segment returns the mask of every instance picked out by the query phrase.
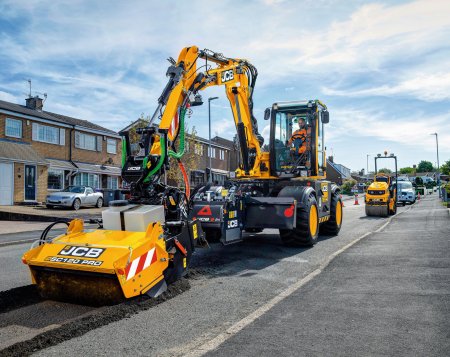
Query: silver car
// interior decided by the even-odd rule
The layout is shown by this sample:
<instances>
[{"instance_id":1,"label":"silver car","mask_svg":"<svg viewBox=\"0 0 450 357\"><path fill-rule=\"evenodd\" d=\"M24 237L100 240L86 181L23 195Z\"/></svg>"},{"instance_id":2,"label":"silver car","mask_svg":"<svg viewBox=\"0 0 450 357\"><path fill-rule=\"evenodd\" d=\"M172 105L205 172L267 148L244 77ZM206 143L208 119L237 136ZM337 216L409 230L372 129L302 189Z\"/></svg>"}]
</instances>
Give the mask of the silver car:
<instances>
[{"instance_id":1,"label":"silver car","mask_svg":"<svg viewBox=\"0 0 450 357\"><path fill-rule=\"evenodd\" d=\"M416 200L416 193L414 187L413 187L411 182L407 181L398 181L398 197L397 201L400 205L400 203L404 205L407 203L413 204Z\"/></svg>"},{"instance_id":2,"label":"silver car","mask_svg":"<svg viewBox=\"0 0 450 357\"><path fill-rule=\"evenodd\" d=\"M46 208L52 208L56 206L71 207L77 211L81 206L94 206L99 208L103 206L103 194L100 192L95 192L91 187L87 186L69 186L62 191L52 193L47 196L46 201Z\"/></svg>"}]
</instances>

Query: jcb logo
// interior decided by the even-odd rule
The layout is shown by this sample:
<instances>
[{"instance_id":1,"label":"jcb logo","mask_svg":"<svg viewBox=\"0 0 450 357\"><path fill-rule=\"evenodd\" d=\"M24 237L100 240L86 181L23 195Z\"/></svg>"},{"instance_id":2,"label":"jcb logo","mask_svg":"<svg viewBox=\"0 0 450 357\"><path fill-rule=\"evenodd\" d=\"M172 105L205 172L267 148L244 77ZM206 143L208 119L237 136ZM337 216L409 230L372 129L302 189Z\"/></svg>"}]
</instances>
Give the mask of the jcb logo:
<instances>
[{"instance_id":1,"label":"jcb logo","mask_svg":"<svg viewBox=\"0 0 450 357\"><path fill-rule=\"evenodd\" d=\"M99 248L77 247L79 246L65 246L58 254L58 255L69 256L81 257L94 258L98 258L102 254L105 249Z\"/></svg>"},{"instance_id":2,"label":"jcb logo","mask_svg":"<svg viewBox=\"0 0 450 357\"><path fill-rule=\"evenodd\" d=\"M136 166L134 167L129 167L128 166L127 171L138 171L142 168L140 166Z\"/></svg>"},{"instance_id":3,"label":"jcb logo","mask_svg":"<svg viewBox=\"0 0 450 357\"><path fill-rule=\"evenodd\" d=\"M238 227L238 220L232 220L228 222L228 228L231 229L229 228L234 228Z\"/></svg>"},{"instance_id":4,"label":"jcb logo","mask_svg":"<svg viewBox=\"0 0 450 357\"><path fill-rule=\"evenodd\" d=\"M222 83L230 81L234 79L234 75L233 70L229 70L222 72L221 77L221 79Z\"/></svg>"}]
</instances>

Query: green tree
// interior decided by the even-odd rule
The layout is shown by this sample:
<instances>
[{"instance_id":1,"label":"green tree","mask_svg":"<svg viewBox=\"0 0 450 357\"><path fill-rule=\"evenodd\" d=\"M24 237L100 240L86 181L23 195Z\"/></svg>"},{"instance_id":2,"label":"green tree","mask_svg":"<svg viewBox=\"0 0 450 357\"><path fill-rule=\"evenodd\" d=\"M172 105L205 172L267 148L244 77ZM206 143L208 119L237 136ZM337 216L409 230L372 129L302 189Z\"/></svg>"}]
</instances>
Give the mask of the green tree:
<instances>
[{"instance_id":1,"label":"green tree","mask_svg":"<svg viewBox=\"0 0 450 357\"><path fill-rule=\"evenodd\" d=\"M432 163L428 161L423 160L418 164L417 171L418 172L420 173L425 172L429 172L433 171L433 167Z\"/></svg>"},{"instance_id":2,"label":"green tree","mask_svg":"<svg viewBox=\"0 0 450 357\"><path fill-rule=\"evenodd\" d=\"M450 175L450 160L446 161L440 168L440 170L441 174L448 175Z\"/></svg>"},{"instance_id":3,"label":"green tree","mask_svg":"<svg viewBox=\"0 0 450 357\"><path fill-rule=\"evenodd\" d=\"M411 167L403 167L405 168L401 168L399 172L401 173L399 174L412 174L414 171L415 170Z\"/></svg>"},{"instance_id":4,"label":"green tree","mask_svg":"<svg viewBox=\"0 0 450 357\"><path fill-rule=\"evenodd\" d=\"M378 170L379 173L383 173L388 174L392 173L392 171L390 169L386 168L382 168Z\"/></svg>"},{"instance_id":5,"label":"green tree","mask_svg":"<svg viewBox=\"0 0 450 357\"><path fill-rule=\"evenodd\" d=\"M344 180L343 184L341 187L343 193L346 194L350 194L351 192L352 187L356 185L357 183L357 181L353 179L347 179L349 180Z\"/></svg>"}]
</instances>

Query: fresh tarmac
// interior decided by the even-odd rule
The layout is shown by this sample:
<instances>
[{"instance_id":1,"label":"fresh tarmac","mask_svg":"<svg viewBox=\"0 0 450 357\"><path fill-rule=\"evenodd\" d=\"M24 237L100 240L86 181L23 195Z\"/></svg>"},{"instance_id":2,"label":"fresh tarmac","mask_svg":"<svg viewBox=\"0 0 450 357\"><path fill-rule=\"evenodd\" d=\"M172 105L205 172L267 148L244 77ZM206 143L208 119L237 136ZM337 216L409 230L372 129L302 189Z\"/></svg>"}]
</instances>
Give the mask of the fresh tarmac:
<instances>
[{"instance_id":1,"label":"fresh tarmac","mask_svg":"<svg viewBox=\"0 0 450 357\"><path fill-rule=\"evenodd\" d=\"M189 279L190 289L171 299L130 317L90 331L85 334L35 353L44 356L58 356L69 351L90 355L183 355L190 352L198 355L208 350L203 348L219 335L229 335L226 331L293 286L318 268L338 251L367 232L374 232L388 220L381 218L367 218L364 214L364 205L354 206L347 202L344 211L344 224L339 237L322 237L313 249L296 249L284 247L274 231L248 237L243 243L225 247L215 244L208 250L198 250L193 263L192 272ZM313 344L318 348L323 346L325 355L327 346L320 335L339 328L339 313L327 316L336 318L336 323L327 321L326 310L319 309L313 300L324 297L320 294L311 296L312 301L294 299L289 313L311 314L312 318L316 315L319 320L322 316L328 323L322 323L321 333L317 334L312 327L304 328L303 321L293 320L290 330L302 339L293 339L297 347L290 346L290 335L286 332L286 342L282 330L283 321L277 323L278 329L269 332L278 337L273 346L279 354L300 355L321 353L307 347ZM347 251L338 256L324 271L257 319L225 341L214 354L234 355L239 347L239 355L265 353L247 342L243 346L233 345L233 340L286 304L298 294L309 292L310 286L334 269L336 264L351 251L380 238L382 233L375 233L365 238ZM428 202L438 202L434 195L412 207L399 207L399 212L407 210L404 217L420 211L429 212ZM24 269L11 279L3 275L0 279L1 286L21 286L13 281L26 281L29 273ZM0 248L0 257L5 249L9 249L8 256L15 255L19 260L21 254L29 245L17 245ZM368 345L367 341L356 341L352 349L345 350L342 354L352 355L360 352L359 347ZM344 283L337 274L325 287L339 286ZM355 262L346 261L343 270L353 271L353 264L360 261L362 257L355 256ZM417 227L400 228L410 238ZM382 232L386 232L397 222L403 220L400 214ZM339 298L343 293L338 290L336 301L331 301L332 305L341 303ZM373 247L368 247L368 259L374 254ZM412 221L418 221L420 214L413 216ZM379 247L386 250L382 240ZM448 317L448 310L441 313ZM439 208L436 212L448 212ZM364 314L353 318L365 318ZM430 216L427 220L433 226ZM252 342L252 335L246 337ZM448 267L443 269L448 275ZM353 289L351 285L344 289ZM346 301L351 297L341 298ZM346 282L351 283L355 277ZM375 341L376 335L370 337ZM448 217L444 224L448 225ZM272 341L266 336L267 342ZM16 324L22 324L19 319Z\"/></svg>"},{"instance_id":2,"label":"fresh tarmac","mask_svg":"<svg viewBox=\"0 0 450 357\"><path fill-rule=\"evenodd\" d=\"M450 222L448 210L443 208L436 199L426 199L411 210L397 217L388 226L340 254L323 272L243 330L228 339L215 350L206 356L274 356L309 356L313 355L354 356L378 355L393 356L450 356Z\"/></svg>"}]
</instances>

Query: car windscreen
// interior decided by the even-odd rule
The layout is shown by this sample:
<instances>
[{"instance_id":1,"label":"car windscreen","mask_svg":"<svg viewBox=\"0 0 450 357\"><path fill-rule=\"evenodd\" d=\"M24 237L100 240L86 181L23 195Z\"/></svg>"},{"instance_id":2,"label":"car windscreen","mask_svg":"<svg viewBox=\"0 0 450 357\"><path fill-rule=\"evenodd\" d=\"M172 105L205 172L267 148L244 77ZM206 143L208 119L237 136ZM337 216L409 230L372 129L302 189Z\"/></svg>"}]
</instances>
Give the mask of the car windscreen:
<instances>
[{"instance_id":1,"label":"car windscreen","mask_svg":"<svg viewBox=\"0 0 450 357\"><path fill-rule=\"evenodd\" d=\"M83 186L69 186L63 190L63 192L80 193L84 193L85 189L85 187Z\"/></svg>"},{"instance_id":2,"label":"car windscreen","mask_svg":"<svg viewBox=\"0 0 450 357\"><path fill-rule=\"evenodd\" d=\"M412 189L412 184L409 182L398 182L398 185L399 189Z\"/></svg>"}]
</instances>

